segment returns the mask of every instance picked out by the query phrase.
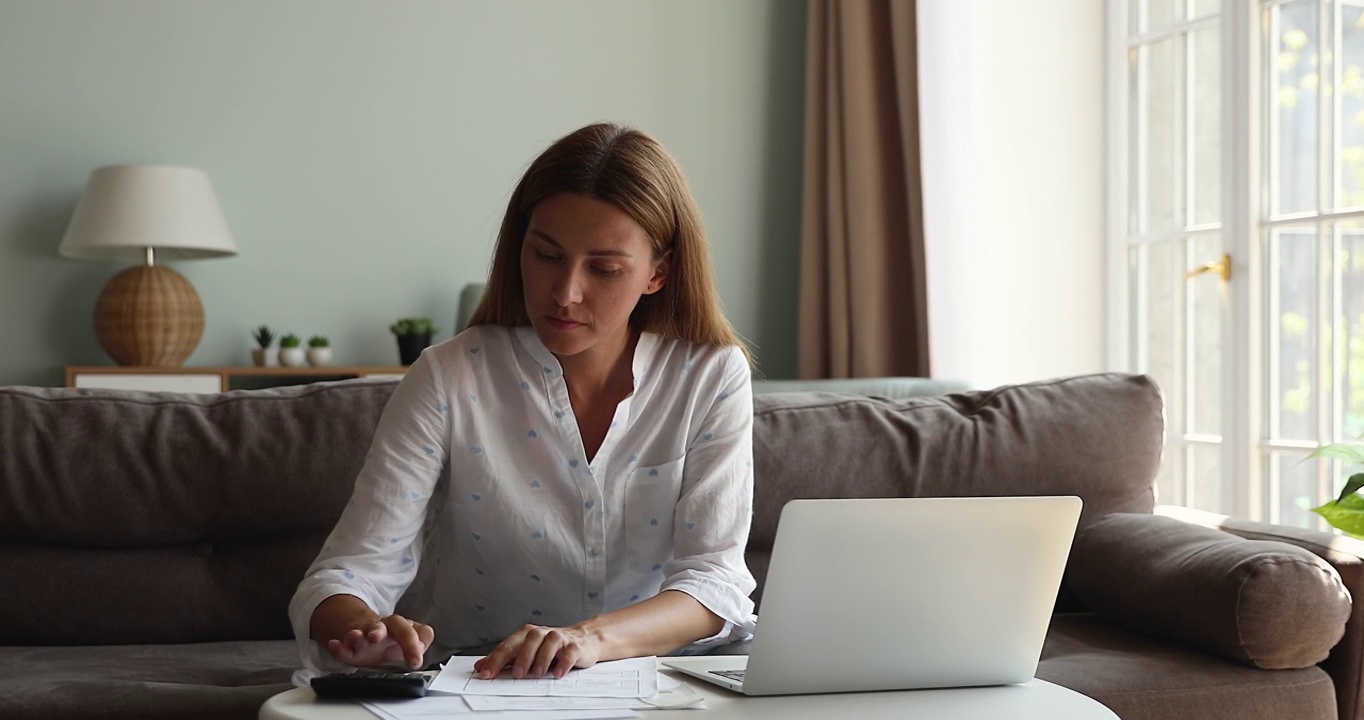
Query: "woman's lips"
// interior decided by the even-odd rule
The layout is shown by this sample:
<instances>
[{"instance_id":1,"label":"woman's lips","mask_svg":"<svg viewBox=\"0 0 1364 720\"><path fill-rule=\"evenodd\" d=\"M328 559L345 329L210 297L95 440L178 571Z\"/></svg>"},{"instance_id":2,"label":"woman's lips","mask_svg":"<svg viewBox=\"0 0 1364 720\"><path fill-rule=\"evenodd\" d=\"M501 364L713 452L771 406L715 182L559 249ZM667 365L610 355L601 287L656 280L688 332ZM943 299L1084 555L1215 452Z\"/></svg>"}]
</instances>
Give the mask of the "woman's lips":
<instances>
[{"instance_id":1,"label":"woman's lips","mask_svg":"<svg viewBox=\"0 0 1364 720\"><path fill-rule=\"evenodd\" d=\"M566 320L550 317L548 319L552 327L559 330L570 330L583 325L583 323L570 320Z\"/></svg>"}]
</instances>

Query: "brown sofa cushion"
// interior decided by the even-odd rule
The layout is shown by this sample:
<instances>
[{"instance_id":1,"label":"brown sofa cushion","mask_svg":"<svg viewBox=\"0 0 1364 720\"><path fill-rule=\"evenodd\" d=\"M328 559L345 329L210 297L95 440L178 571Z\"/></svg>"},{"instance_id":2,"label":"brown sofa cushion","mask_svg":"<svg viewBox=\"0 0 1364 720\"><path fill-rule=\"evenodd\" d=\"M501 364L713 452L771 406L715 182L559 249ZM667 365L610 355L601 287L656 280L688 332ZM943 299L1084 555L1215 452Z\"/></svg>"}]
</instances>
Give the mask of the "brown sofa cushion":
<instances>
[{"instance_id":1,"label":"brown sofa cushion","mask_svg":"<svg viewBox=\"0 0 1364 720\"><path fill-rule=\"evenodd\" d=\"M1308 551L1281 542L1248 540L1212 529L1154 515L1117 513L1093 523L1076 535L1068 568L1069 584L1083 602L1101 617L1128 628L1174 639L1260 668L1279 669L1308 667L1324 660L1343 635L1352 601L1338 574L1329 564Z\"/></svg>"},{"instance_id":2,"label":"brown sofa cushion","mask_svg":"<svg viewBox=\"0 0 1364 720\"><path fill-rule=\"evenodd\" d=\"M1150 512L1154 504L1152 481L1159 466L1163 436L1163 403L1159 389L1148 376L1110 373L1059 379L949 395L898 400L830 393L775 393L754 396L755 499L749 551L770 551L782 507L791 499L808 498L1076 495L1084 499L1081 526L1110 512Z\"/></svg>"}]
</instances>

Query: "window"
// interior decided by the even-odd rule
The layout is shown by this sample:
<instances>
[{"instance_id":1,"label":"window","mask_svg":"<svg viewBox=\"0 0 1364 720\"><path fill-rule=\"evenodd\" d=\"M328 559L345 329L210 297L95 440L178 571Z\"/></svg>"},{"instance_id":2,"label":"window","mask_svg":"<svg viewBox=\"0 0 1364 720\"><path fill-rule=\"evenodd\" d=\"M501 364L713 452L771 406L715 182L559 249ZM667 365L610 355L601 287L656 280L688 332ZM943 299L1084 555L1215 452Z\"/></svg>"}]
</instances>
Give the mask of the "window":
<instances>
[{"instance_id":1,"label":"window","mask_svg":"<svg viewBox=\"0 0 1364 720\"><path fill-rule=\"evenodd\" d=\"M1309 510L1336 494L1345 470L1338 463L1307 458L1322 443L1354 439L1364 434L1364 0L1121 0L1113 3L1111 79L1120 92L1110 92L1112 259L1121 286L1112 289L1115 364L1155 376L1166 394L1167 448L1157 484L1160 501L1305 527L1327 527ZM1222 279L1222 258L1228 258L1229 279Z\"/></svg>"}]
</instances>

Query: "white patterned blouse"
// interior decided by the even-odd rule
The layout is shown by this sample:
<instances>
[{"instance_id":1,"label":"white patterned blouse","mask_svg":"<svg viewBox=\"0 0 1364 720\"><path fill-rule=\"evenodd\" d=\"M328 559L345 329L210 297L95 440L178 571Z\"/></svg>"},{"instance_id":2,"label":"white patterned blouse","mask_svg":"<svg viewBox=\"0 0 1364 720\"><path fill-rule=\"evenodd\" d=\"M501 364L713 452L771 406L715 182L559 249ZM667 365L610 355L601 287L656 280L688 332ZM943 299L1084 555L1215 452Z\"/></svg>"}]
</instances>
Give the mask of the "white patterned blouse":
<instances>
[{"instance_id":1,"label":"white patterned blouse","mask_svg":"<svg viewBox=\"0 0 1364 720\"><path fill-rule=\"evenodd\" d=\"M421 574L431 608L424 618L437 632L428 658L495 643L526 623L563 627L634 603L666 590L684 591L727 622L722 632L697 644L716 645L748 636L756 624L749 594L756 585L743 559L752 513L752 398L749 366L738 347L714 348L642 333L632 361L636 390L619 404L606 437L592 461L587 461L560 365L530 327L477 326L425 351L400 383L384 410L349 504L293 597L289 610L304 666L294 682L340 667L308 637L311 614L323 598L342 593L358 596L379 614L389 614L417 576L418 564L431 563Z\"/></svg>"}]
</instances>

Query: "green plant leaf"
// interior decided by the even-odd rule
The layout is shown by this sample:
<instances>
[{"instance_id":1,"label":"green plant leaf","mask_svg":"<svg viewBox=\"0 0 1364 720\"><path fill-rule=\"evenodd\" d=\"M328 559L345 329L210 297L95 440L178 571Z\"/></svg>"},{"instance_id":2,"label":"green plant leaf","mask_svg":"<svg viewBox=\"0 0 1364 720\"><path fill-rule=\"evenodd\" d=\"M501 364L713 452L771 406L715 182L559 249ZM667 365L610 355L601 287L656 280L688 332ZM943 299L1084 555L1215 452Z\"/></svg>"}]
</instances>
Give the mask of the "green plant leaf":
<instances>
[{"instance_id":1,"label":"green plant leaf","mask_svg":"<svg viewBox=\"0 0 1364 720\"><path fill-rule=\"evenodd\" d=\"M1364 473L1358 473L1349 477L1336 502L1345 502L1349 497L1353 497L1357 491L1364 487Z\"/></svg>"},{"instance_id":2,"label":"green plant leaf","mask_svg":"<svg viewBox=\"0 0 1364 720\"><path fill-rule=\"evenodd\" d=\"M1364 539L1364 497L1357 494L1352 494L1341 500L1332 501L1311 510L1326 519L1328 523L1353 537Z\"/></svg>"},{"instance_id":3,"label":"green plant leaf","mask_svg":"<svg viewBox=\"0 0 1364 720\"><path fill-rule=\"evenodd\" d=\"M1364 463L1364 445L1349 443L1334 443L1323 446L1312 453L1308 457L1314 457L1334 459L1357 463Z\"/></svg>"}]
</instances>

